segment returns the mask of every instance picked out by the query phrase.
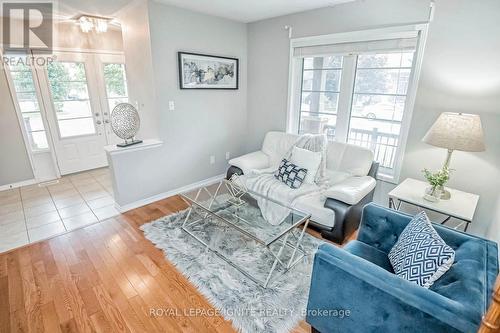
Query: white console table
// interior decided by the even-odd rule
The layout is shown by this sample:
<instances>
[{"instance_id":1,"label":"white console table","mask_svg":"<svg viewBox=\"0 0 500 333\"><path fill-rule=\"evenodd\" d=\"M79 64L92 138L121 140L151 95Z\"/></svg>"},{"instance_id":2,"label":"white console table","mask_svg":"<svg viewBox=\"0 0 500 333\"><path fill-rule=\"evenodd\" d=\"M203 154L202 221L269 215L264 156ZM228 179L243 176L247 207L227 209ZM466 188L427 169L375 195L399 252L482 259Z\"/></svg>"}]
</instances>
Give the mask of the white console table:
<instances>
[{"instance_id":1,"label":"white console table","mask_svg":"<svg viewBox=\"0 0 500 333\"><path fill-rule=\"evenodd\" d=\"M407 178L389 193L389 207L396 210L400 209L402 203L404 203L412 205L442 214L446 216L445 220L440 224L444 224L453 218L463 221L458 227L464 224L464 231L466 232L469 225L472 221L477 205L479 199L478 195L457 190L450 188L445 188L450 191L451 197L449 200L441 200L437 202L431 202L423 198L425 191L429 184L423 181Z\"/></svg>"},{"instance_id":2,"label":"white console table","mask_svg":"<svg viewBox=\"0 0 500 333\"><path fill-rule=\"evenodd\" d=\"M146 139L141 143L125 147L118 147L115 145L109 145L104 148L106 152L110 169L115 197L115 205L118 211L123 212L132 208L136 208L137 204L130 205L136 203L157 193L159 190L150 184L158 183L157 177L151 173L151 168L156 166L157 157L161 152L163 141L156 139Z\"/></svg>"}]
</instances>

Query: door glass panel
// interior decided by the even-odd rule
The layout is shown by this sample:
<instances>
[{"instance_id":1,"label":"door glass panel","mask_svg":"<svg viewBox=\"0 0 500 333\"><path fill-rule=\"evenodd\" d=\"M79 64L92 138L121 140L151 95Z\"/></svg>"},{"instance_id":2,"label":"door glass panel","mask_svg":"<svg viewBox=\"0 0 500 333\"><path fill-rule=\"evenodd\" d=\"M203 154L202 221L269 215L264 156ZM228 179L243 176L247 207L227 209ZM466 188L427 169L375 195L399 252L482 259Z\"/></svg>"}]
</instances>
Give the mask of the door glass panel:
<instances>
[{"instance_id":1,"label":"door glass panel","mask_svg":"<svg viewBox=\"0 0 500 333\"><path fill-rule=\"evenodd\" d=\"M33 151L48 150L48 144L45 130L34 82L32 70L30 67L20 62L14 66L9 66L10 75L13 83L16 100L23 117L23 123L28 139L30 146Z\"/></svg>"},{"instance_id":2,"label":"door glass panel","mask_svg":"<svg viewBox=\"0 0 500 333\"><path fill-rule=\"evenodd\" d=\"M54 87L52 91L58 94L57 100L60 101L83 100L88 100L89 96L86 83L84 82L59 82L57 87L53 86ZM59 91L55 91L56 88Z\"/></svg>"},{"instance_id":3,"label":"door glass panel","mask_svg":"<svg viewBox=\"0 0 500 333\"><path fill-rule=\"evenodd\" d=\"M41 115L42 114L35 112L31 113L24 113L23 116L25 126L27 130L27 131L31 132L36 131L43 131L44 127Z\"/></svg>"},{"instance_id":4,"label":"door glass panel","mask_svg":"<svg viewBox=\"0 0 500 333\"><path fill-rule=\"evenodd\" d=\"M35 92L26 93L22 92L24 93L17 93L17 97L19 105L21 112L39 112L40 108L39 107L37 96Z\"/></svg>"},{"instance_id":5,"label":"door glass panel","mask_svg":"<svg viewBox=\"0 0 500 333\"><path fill-rule=\"evenodd\" d=\"M128 98L109 98L108 100L109 110L113 110L115 106L121 103L126 103L128 102Z\"/></svg>"},{"instance_id":6,"label":"door glass panel","mask_svg":"<svg viewBox=\"0 0 500 333\"><path fill-rule=\"evenodd\" d=\"M20 93L25 92L35 92L35 89L32 74L30 69L29 71L29 67L26 67L27 70L23 70L11 72L11 74L15 87L16 92Z\"/></svg>"},{"instance_id":7,"label":"door glass panel","mask_svg":"<svg viewBox=\"0 0 500 333\"><path fill-rule=\"evenodd\" d=\"M58 121L59 125L59 129L62 137L66 137L86 135L94 134L95 130L93 118L76 118L74 119L63 119Z\"/></svg>"},{"instance_id":8,"label":"door glass panel","mask_svg":"<svg viewBox=\"0 0 500 333\"><path fill-rule=\"evenodd\" d=\"M89 96L87 81L84 64L80 62L53 62L48 65L48 75L53 102L61 138L66 138L74 136L89 135L96 133Z\"/></svg>"},{"instance_id":9,"label":"door glass panel","mask_svg":"<svg viewBox=\"0 0 500 333\"><path fill-rule=\"evenodd\" d=\"M32 132L30 138L31 142L30 143L33 148L38 151L40 150L44 150L48 149L48 144L46 135L45 131L38 131L36 132Z\"/></svg>"},{"instance_id":10,"label":"door glass panel","mask_svg":"<svg viewBox=\"0 0 500 333\"><path fill-rule=\"evenodd\" d=\"M128 102L128 97L127 84L125 72L125 68L124 64L108 63L104 65L103 71L104 73L104 78L106 89L106 93L108 101L109 111L111 112L116 105L120 103L124 103Z\"/></svg>"},{"instance_id":11,"label":"door glass panel","mask_svg":"<svg viewBox=\"0 0 500 333\"><path fill-rule=\"evenodd\" d=\"M73 101L56 102L55 105L58 118L60 120L64 119L83 118L87 117L90 118L92 117L91 113L91 109L89 100L77 100Z\"/></svg>"}]
</instances>

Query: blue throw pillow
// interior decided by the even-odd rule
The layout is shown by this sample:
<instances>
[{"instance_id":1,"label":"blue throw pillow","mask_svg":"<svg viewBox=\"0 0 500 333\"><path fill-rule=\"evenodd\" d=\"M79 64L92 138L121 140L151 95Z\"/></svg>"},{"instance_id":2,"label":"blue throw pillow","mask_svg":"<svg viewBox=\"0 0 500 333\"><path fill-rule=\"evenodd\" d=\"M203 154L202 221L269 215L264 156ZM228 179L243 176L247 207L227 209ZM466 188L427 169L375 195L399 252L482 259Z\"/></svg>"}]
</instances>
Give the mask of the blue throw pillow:
<instances>
[{"instance_id":1,"label":"blue throw pillow","mask_svg":"<svg viewBox=\"0 0 500 333\"><path fill-rule=\"evenodd\" d=\"M447 271L452 265L454 261L455 253L453 249L447 245L434 229L425 212L421 212L413 218L400 235L398 240L390 252L388 256L395 273L400 277L417 284L423 287L428 288Z\"/></svg>"},{"instance_id":2,"label":"blue throw pillow","mask_svg":"<svg viewBox=\"0 0 500 333\"><path fill-rule=\"evenodd\" d=\"M274 175L277 179L281 181L293 189L296 189L300 187L304 181L307 174L307 169L301 168L285 159L283 159L280 164Z\"/></svg>"}]
</instances>

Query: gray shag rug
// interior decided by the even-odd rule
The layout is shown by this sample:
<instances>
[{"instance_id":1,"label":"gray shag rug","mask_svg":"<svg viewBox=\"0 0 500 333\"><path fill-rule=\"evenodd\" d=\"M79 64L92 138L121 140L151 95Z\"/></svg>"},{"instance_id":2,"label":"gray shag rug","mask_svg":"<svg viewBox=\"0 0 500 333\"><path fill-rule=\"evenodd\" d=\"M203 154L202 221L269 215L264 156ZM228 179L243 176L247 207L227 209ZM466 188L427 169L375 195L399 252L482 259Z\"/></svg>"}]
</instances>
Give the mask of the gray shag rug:
<instances>
[{"instance_id":1,"label":"gray shag rug","mask_svg":"<svg viewBox=\"0 0 500 333\"><path fill-rule=\"evenodd\" d=\"M227 320L231 320L234 327L241 332L289 332L304 318L308 298L313 256L321 241L305 233L302 245L307 255L294 267L283 275L278 268L267 289L261 287L206 248L191 236L181 229L187 210L165 217L142 226L146 238L163 251L167 259L172 262ZM208 218L205 223L190 227L191 231L206 242L220 250L241 266L246 268L262 280L265 280L266 272L269 272L273 258L267 251L250 239L214 218ZM283 251L285 258L290 256L290 251Z\"/></svg>"}]
</instances>

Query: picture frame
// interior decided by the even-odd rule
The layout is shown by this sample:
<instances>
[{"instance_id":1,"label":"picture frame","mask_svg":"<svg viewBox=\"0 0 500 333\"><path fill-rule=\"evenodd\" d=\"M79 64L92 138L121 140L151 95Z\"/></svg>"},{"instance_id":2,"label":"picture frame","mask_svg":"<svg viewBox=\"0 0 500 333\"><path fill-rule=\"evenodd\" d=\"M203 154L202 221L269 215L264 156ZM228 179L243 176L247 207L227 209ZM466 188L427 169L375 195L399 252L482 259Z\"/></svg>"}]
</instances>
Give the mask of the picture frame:
<instances>
[{"instance_id":1,"label":"picture frame","mask_svg":"<svg viewBox=\"0 0 500 333\"><path fill-rule=\"evenodd\" d=\"M228 57L186 52L178 52L179 82L180 89L201 89L224 90L235 90L239 89L239 58Z\"/></svg>"}]
</instances>

